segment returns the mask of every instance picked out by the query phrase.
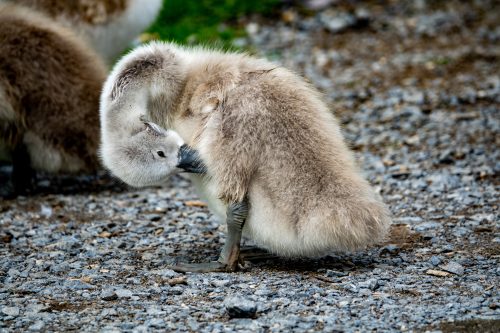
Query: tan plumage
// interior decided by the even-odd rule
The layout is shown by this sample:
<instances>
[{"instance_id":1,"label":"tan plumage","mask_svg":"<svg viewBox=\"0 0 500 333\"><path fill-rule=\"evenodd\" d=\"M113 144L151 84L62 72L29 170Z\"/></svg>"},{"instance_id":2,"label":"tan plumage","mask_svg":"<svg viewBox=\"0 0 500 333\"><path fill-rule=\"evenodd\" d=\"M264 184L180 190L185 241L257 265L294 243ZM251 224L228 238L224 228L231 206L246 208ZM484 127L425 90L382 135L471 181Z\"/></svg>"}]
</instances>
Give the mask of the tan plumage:
<instances>
[{"instance_id":1,"label":"tan plumage","mask_svg":"<svg viewBox=\"0 0 500 333\"><path fill-rule=\"evenodd\" d=\"M239 54L225 53L202 49L186 49L171 44L155 43L134 51L119 62L105 84L102 98L101 111L117 106L122 98L140 102L141 106L129 105L130 109L140 110L155 122L178 132L185 142L198 151L208 170L204 182L199 182L218 213L223 213L228 204L240 202L247 196L250 204L250 211L243 230L245 235L275 253L285 256L320 256L335 250L343 251L359 249L383 239L390 224L389 212L379 197L363 178L355 163L352 153L345 144L336 120L315 89L294 73L267 61Z\"/></svg>"}]
</instances>

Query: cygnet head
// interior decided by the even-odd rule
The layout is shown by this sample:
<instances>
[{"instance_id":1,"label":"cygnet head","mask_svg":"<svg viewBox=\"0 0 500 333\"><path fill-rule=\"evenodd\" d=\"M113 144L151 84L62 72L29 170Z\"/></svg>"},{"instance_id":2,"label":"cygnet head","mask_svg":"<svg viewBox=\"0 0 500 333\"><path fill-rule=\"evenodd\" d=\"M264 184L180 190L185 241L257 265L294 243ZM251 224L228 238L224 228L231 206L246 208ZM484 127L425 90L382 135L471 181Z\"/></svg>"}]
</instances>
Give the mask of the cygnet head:
<instances>
[{"instance_id":1,"label":"cygnet head","mask_svg":"<svg viewBox=\"0 0 500 333\"><path fill-rule=\"evenodd\" d=\"M183 170L177 168L179 151L184 142L176 132L169 130L165 130L153 123L148 122L144 122L142 127L131 133L129 137L111 144L103 144L101 148L101 155L103 163L112 173L129 185L137 187L161 185L165 183L170 176Z\"/></svg>"},{"instance_id":2,"label":"cygnet head","mask_svg":"<svg viewBox=\"0 0 500 333\"><path fill-rule=\"evenodd\" d=\"M179 150L183 142L179 135L173 131L164 129L148 120L153 120L151 110L155 105L158 98L169 102L157 104L168 109L172 108L178 94L182 87L180 69L173 54L169 53L165 54L160 48L153 46L148 46L124 56L113 69L104 85L101 97L100 113L101 127L101 158L105 167L128 184L139 187L144 186L158 185L162 183L173 173L180 171L176 166Z\"/></svg>"}]
</instances>

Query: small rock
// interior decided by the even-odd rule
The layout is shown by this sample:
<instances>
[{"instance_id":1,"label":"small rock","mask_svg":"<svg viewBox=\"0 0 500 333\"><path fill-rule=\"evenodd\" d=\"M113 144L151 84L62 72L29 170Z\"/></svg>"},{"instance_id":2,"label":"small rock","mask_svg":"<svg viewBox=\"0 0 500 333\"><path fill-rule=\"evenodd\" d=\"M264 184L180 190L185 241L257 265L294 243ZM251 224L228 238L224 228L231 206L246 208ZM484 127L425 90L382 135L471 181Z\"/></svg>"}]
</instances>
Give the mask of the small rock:
<instances>
[{"instance_id":1,"label":"small rock","mask_svg":"<svg viewBox=\"0 0 500 333\"><path fill-rule=\"evenodd\" d=\"M19 315L20 311L18 307L3 307L2 309L2 313L9 316L17 317Z\"/></svg>"},{"instance_id":2,"label":"small rock","mask_svg":"<svg viewBox=\"0 0 500 333\"><path fill-rule=\"evenodd\" d=\"M227 312L230 318L254 318L257 311L257 307L256 303L243 297L235 296L229 296L224 302L226 308L226 312Z\"/></svg>"},{"instance_id":3,"label":"small rock","mask_svg":"<svg viewBox=\"0 0 500 333\"><path fill-rule=\"evenodd\" d=\"M168 294L175 295L182 295L184 293L184 289L183 287L175 286L171 288L170 288L168 292L170 293Z\"/></svg>"},{"instance_id":4,"label":"small rock","mask_svg":"<svg viewBox=\"0 0 500 333\"><path fill-rule=\"evenodd\" d=\"M348 275L348 273L340 271L332 270L327 270L326 272L326 276L329 277L343 277Z\"/></svg>"},{"instance_id":5,"label":"small rock","mask_svg":"<svg viewBox=\"0 0 500 333\"><path fill-rule=\"evenodd\" d=\"M223 287L227 286L231 284L231 282L232 281L223 279L224 280L218 280L218 279L210 282L212 286L217 287Z\"/></svg>"},{"instance_id":6,"label":"small rock","mask_svg":"<svg viewBox=\"0 0 500 333\"><path fill-rule=\"evenodd\" d=\"M324 25L326 29L333 33L341 32L347 29L356 25L357 23L357 19L355 16L348 13L335 13L337 14L329 13L322 13L320 16L320 20Z\"/></svg>"},{"instance_id":7,"label":"small rock","mask_svg":"<svg viewBox=\"0 0 500 333\"><path fill-rule=\"evenodd\" d=\"M369 290L374 291L379 287L378 280L376 279L369 279L365 281L360 283L359 286L359 287L364 288L371 289Z\"/></svg>"},{"instance_id":8,"label":"small rock","mask_svg":"<svg viewBox=\"0 0 500 333\"><path fill-rule=\"evenodd\" d=\"M380 255L388 253L389 254L396 254L400 251L400 247L394 244L389 244L385 246L380 250Z\"/></svg>"},{"instance_id":9,"label":"small rock","mask_svg":"<svg viewBox=\"0 0 500 333\"><path fill-rule=\"evenodd\" d=\"M37 321L32 325L28 328L31 331L40 331L44 328L45 324L43 321L39 320L40 321Z\"/></svg>"},{"instance_id":10,"label":"small rock","mask_svg":"<svg viewBox=\"0 0 500 333\"><path fill-rule=\"evenodd\" d=\"M338 307L345 307L349 305L349 301L344 300L342 301L341 301L337 303Z\"/></svg>"},{"instance_id":11,"label":"small rock","mask_svg":"<svg viewBox=\"0 0 500 333\"><path fill-rule=\"evenodd\" d=\"M403 93L403 100L406 102L415 104L420 105L424 103L425 101L425 97L423 92L419 91L407 91Z\"/></svg>"},{"instance_id":12,"label":"small rock","mask_svg":"<svg viewBox=\"0 0 500 333\"><path fill-rule=\"evenodd\" d=\"M440 268L447 272L452 273L458 275L463 275L464 271L464 267L458 263L451 261L448 264L440 266Z\"/></svg>"},{"instance_id":13,"label":"small rock","mask_svg":"<svg viewBox=\"0 0 500 333\"><path fill-rule=\"evenodd\" d=\"M463 227L458 227L454 229L452 233L455 237L460 238L464 237L468 235L472 232L470 229Z\"/></svg>"},{"instance_id":14,"label":"small rock","mask_svg":"<svg viewBox=\"0 0 500 333\"><path fill-rule=\"evenodd\" d=\"M110 301L118 299L118 296L114 291L110 290L108 291L106 291L101 294L101 299L105 300L106 301Z\"/></svg>"},{"instance_id":15,"label":"small rock","mask_svg":"<svg viewBox=\"0 0 500 333\"><path fill-rule=\"evenodd\" d=\"M74 279L76 280L70 280L66 281L65 285L69 288L71 289L80 290L93 289L94 287L95 286L78 279Z\"/></svg>"},{"instance_id":16,"label":"small rock","mask_svg":"<svg viewBox=\"0 0 500 333\"><path fill-rule=\"evenodd\" d=\"M442 224L437 222L425 222L420 224L415 227L415 231L420 232L428 230L436 229L442 227Z\"/></svg>"},{"instance_id":17,"label":"small rock","mask_svg":"<svg viewBox=\"0 0 500 333\"><path fill-rule=\"evenodd\" d=\"M165 323L164 319L160 318L155 318L146 322L146 324L150 327L161 328L165 327Z\"/></svg>"},{"instance_id":18,"label":"small rock","mask_svg":"<svg viewBox=\"0 0 500 333\"><path fill-rule=\"evenodd\" d=\"M434 266L438 266L442 261L440 257L436 256L432 256L429 260L430 263Z\"/></svg>"},{"instance_id":19,"label":"small rock","mask_svg":"<svg viewBox=\"0 0 500 333\"><path fill-rule=\"evenodd\" d=\"M453 245L449 244L445 245L444 245L441 250L441 253L446 253L453 252L454 248Z\"/></svg>"},{"instance_id":20,"label":"small rock","mask_svg":"<svg viewBox=\"0 0 500 333\"><path fill-rule=\"evenodd\" d=\"M156 222L161 220L162 219L162 215L156 214L146 214L145 217L151 221Z\"/></svg>"},{"instance_id":21,"label":"small rock","mask_svg":"<svg viewBox=\"0 0 500 333\"><path fill-rule=\"evenodd\" d=\"M187 282L187 278L184 276L181 276L173 278L167 280L167 283L171 286L182 284L185 285L189 284Z\"/></svg>"},{"instance_id":22,"label":"small rock","mask_svg":"<svg viewBox=\"0 0 500 333\"><path fill-rule=\"evenodd\" d=\"M132 291L131 291L127 289L117 289L115 292L118 297L121 298L129 298L133 295Z\"/></svg>"},{"instance_id":23,"label":"small rock","mask_svg":"<svg viewBox=\"0 0 500 333\"><path fill-rule=\"evenodd\" d=\"M162 269L160 270L151 271L152 274L159 275L163 278L168 279L174 278L180 275L176 272L170 269Z\"/></svg>"},{"instance_id":24,"label":"small rock","mask_svg":"<svg viewBox=\"0 0 500 333\"><path fill-rule=\"evenodd\" d=\"M376 279L371 279L367 282L369 282L368 286L370 290L375 291L379 286L378 280Z\"/></svg>"}]
</instances>

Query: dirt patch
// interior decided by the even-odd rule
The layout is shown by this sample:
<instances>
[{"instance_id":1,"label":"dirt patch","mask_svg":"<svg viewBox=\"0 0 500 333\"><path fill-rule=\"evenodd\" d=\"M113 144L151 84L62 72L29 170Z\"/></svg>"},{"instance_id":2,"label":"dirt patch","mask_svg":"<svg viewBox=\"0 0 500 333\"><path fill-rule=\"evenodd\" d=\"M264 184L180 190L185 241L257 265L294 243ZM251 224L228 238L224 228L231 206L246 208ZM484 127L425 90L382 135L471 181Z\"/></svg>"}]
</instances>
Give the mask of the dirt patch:
<instances>
[{"instance_id":1,"label":"dirt patch","mask_svg":"<svg viewBox=\"0 0 500 333\"><path fill-rule=\"evenodd\" d=\"M500 320L496 319L490 320L484 319L473 319L469 320L452 322L447 322L439 324L438 329L442 330L443 333L479 333L477 332L486 333L496 333L500 331ZM425 330L435 330L437 327L430 327Z\"/></svg>"}]
</instances>

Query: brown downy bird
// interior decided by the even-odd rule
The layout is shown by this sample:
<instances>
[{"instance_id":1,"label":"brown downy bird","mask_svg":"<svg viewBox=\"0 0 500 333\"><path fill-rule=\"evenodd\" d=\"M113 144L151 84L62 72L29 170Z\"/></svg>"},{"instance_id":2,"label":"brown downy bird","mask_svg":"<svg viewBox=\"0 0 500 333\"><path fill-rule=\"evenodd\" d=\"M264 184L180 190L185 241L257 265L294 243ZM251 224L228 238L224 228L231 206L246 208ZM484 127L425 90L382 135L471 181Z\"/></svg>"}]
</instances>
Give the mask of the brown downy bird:
<instances>
[{"instance_id":1,"label":"brown downy bird","mask_svg":"<svg viewBox=\"0 0 500 333\"><path fill-rule=\"evenodd\" d=\"M0 4L0 151L0 155L11 160L13 164L12 182L8 184L1 184L3 195L8 196L18 193L23 193L31 187L35 169L51 172L66 172L95 171L99 166L97 155L99 136L99 96L106 74L105 66L100 57L83 41L71 31L42 14L20 6L8 4Z\"/></svg>"},{"instance_id":2,"label":"brown downy bird","mask_svg":"<svg viewBox=\"0 0 500 333\"><path fill-rule=\"evenodd\" d=\"M110 63L116 59L130 44L132 40L148 27L157 16L162 6L163 0L46 0L0 0L1 1L13 2L43 12L65 26L71 28L79 35L86 38L91 45Z\"/></svg>"},{"instance_id":3,"label":"brown downy bird","mask_svg":"<svg viewBox=\"0 0 500 333\"><path fill-rule=\"evenodd\" d=\"M187 144L198 152L207 174L197 181L217 212L226 211L227 239L218 261L206 264L179 265L173 268L180 271L236 270L238 263L242 233L273 253L288 257L316 257L336 251L348 251L363 248L384 239L391 222L389 211L362 175L355 163L353 154L346 145L336 119L321 98L319 92L297 75L268 61L239 54L218 52L200 48L183 48L172 44L154 43L135 50L118 62L104 86L101 103L102 154L120 143L114 141L113 132L119 130L113 121L119 114L121 119L143 115L161 126L175 130ZM118 167L126 168L129 176L140 171L105 160L104 164L112 169Z\"/></svg>"}]
</instances>

